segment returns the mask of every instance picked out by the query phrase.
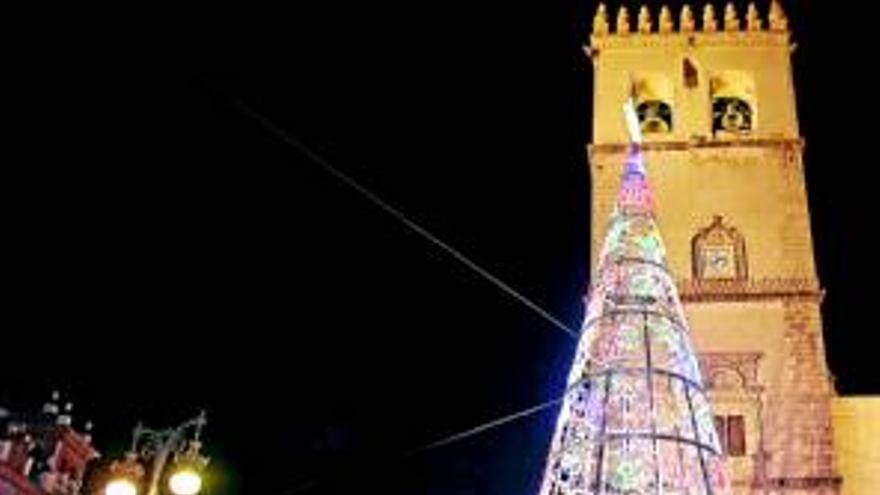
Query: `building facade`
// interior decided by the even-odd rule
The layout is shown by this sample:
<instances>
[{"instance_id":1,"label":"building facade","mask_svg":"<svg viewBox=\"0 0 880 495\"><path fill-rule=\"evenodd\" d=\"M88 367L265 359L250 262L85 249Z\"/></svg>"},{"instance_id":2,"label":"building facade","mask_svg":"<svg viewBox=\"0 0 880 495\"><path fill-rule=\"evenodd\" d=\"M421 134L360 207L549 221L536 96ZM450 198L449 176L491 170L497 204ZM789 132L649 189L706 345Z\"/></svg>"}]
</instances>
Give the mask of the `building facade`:
<instances>
[{"instance_id":1,"label":"building facade","mask_svg":"<svg viewBox=\"0 0 880 495\"><path fill-rule=\"evenodd\" d=\"M600 250L605 224L613 207L628 136L620 110L626 99L634 99L645 140L643 151L655 192L657 221L666 241L667 264L677 282L715 414L715 422L728 463L735 494L841 494L841 478L836 464L831 410L835 395L825 359L820 308L823 293L816 274L803 167L803 140L799 133L790 55L793 47L784 11L775 0L759 9L753 4L739 12L732 3L717 12L711 4L672 10L645 6L634 13L616 5L613 13L602 4L596 12L588 53L594 65L593 138L589 150L592 191L592 262Z\"/></svg>"},{"instance_id":2,"label":"building facade","mask_svg":"<svg viewBox=\"0 0 880 495\"><path fill-rule=\"evenodd\" d=\"M57 393L51 402L46 404L38 414L16 414L5 411L0 416L0 489L0 495L78 495L82 493L87 465L99 455L92 445L89 432L79 432L73 428L70 412L73 404L68 403L63 408L55 402L58 398Z\"/></svg>"},{"instance_id":3,"label":"building facade","mask_svg":"<svg viewBox=\"0 0 880 495\"><path fill-rule=\"evenodd\" d=\"M870 494L880 492L880 396L859 396L857 397L839 397L835 399L832 408L836 458L839 471L844 480L842 494L848 495Z\"/></svg>"}]
</instances>

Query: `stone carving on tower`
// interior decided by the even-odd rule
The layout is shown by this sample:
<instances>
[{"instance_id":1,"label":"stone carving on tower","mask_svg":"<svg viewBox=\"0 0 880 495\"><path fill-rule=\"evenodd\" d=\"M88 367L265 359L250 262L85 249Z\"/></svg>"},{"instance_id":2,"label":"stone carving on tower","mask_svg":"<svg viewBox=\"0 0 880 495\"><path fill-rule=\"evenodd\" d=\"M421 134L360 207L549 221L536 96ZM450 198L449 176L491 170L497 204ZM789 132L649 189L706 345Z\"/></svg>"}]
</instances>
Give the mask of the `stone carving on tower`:
<instances>
[{"instance_id":1,"label":"stone carving on tower","mask_svg":"<svg viewBox=\"0 0 880 495\"><path fill-rule=\"evenodd\" d=\"M719 279L724 280L745 280L747 276L747 264L744 238L736 228L725 225L721 215L715 215L711 224L707 227L699 230L692 240L693 273L694 279L699 280Z\"/></svg>"}]
</instances>

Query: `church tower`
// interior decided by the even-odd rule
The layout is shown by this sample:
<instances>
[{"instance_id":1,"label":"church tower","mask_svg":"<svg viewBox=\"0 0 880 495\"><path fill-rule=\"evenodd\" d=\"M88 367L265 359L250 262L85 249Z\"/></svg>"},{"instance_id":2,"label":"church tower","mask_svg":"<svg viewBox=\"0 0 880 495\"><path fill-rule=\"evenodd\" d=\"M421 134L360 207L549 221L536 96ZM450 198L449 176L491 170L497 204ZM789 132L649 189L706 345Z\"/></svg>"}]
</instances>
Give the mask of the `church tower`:
<instances>
[{"instance_id":1,"label":"church tower","mask_svg":"<svg viewBox=\"0 0 880 495\"><path fill-rule=\"evenodd\" d=\"M627 159L627 131L619 110L626 100L633 97L645 141L642 148L654 187L656 219L665 241L667 267L676 281L713 408L715 424L736 494L838 494L841 482L835 467L830 408L834 393L825 360L820 309L822 290L816 274L802 160L804 142L799 133L790 55L793 48L784 11L776 0L767 5L686 5L676 12L654 3L630 13L626 6L597 6L588 52L594 66L593 135L589 150L592 196L591 266L595 267L620 183L619 165Z\"/></svg>"}]
</instances>

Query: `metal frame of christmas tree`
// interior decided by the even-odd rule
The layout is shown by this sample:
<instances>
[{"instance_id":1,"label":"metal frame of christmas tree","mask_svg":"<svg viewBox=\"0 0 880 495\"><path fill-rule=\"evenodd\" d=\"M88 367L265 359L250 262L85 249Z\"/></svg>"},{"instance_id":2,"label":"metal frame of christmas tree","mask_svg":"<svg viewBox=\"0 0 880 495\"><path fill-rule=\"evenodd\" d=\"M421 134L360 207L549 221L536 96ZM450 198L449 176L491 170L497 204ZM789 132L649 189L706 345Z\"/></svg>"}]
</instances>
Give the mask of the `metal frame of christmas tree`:
<instances>
[{"instance_id":1,"label":"metal frame of christmas tree","mask_svg":"<svg viewBox=\"0 0 880 495\"><path fill-rule=\"evenodd\" d=\"M625 111L632 141L617 199L587 299L586 317L548 459L541 495L633 494L729 494L730 487L707 395L689 337L689 332L678 294L665 262L665 251L655 222L652 192L648 184L640 146L639 124L629 102Z\"/></svg>"}]
</instances>

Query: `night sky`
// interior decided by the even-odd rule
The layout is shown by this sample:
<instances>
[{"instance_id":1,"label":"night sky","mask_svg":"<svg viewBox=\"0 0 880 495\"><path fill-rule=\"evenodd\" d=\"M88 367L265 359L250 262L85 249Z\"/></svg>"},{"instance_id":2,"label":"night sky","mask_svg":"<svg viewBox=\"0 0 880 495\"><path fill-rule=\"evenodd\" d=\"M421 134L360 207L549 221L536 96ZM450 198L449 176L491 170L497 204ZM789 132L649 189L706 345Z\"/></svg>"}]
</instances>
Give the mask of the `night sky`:
<instances>
[{"instance_id":1,"label":"night sky","mask_svg":"<svg viewBox=\"0 0 880 495\"><path fill-rule=\"evenodd\" d=\"M457 443L402 459L400 453L560 394L575 345L569 337L380 210L243 113L224 95L233 93L374 192L571 326L578 328L588 273L589 183L584 148L590 137L591 66L581 50L595 7L591 1L292 1L283 9L261 8L113 12L113 23L79 12L18 37L22 67L10 71L14 89L7 91L5 262L6 302L0 404L13 409L36 407L56 388L76 402L76 421L95 420L95 439L108 460L122 451L138 418L158 428L208 410L207 453L213 457L210 495L320 493L479 494L535 494L556 413L554 409ZM876 329L872 284L876 269L871 140L874 101L863 65L840 54L870 36L868 17L803 1L786 3L800 45L795 54L802 131L807 140L806 168L821 282L826 289L825 330L829 362L841 394L880 393L870 351Z\"/></svg>"}]
</instances>

